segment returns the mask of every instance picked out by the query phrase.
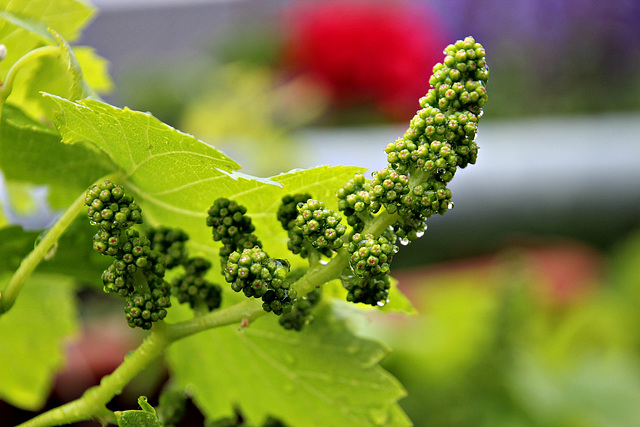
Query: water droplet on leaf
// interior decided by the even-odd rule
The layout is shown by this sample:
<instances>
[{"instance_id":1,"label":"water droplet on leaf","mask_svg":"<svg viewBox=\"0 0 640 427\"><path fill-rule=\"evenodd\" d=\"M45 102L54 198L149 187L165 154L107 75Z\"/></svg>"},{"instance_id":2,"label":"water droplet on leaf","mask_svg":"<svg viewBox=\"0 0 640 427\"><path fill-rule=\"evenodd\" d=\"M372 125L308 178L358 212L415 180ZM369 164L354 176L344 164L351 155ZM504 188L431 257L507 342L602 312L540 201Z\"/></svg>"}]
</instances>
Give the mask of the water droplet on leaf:
<instances>
[{"instance_id":1,"label":"water droplet on leaf","mask_svg":"<svg viewBox=\"0 0 640 427\"><path fill-rule=\"evenodd\" d=\"M287 353L284 357L284 361L289 365L295 365L296 360L293 355Z\"/></svg>"},{"instance_id":2,"label":"water droplet on leaf","mask_svg":"<svg viewBox=\"0 0 640 427\"><path fill-rule=\"evenodd\" d=\"M386 424L388 420L389 414L388 410L380 409L375 409L371 410L370 415L372 420L375 425L384 425Z\"/></svg>"},{"instance_id":3,"label":"water droplet on leaf","mask_svg":"<svg viewBox=\"0 0 640 427\"><path fill-rule=\"evenodd\" d=\"M355 344L348 346L346 350L348 354L353 355L359 352L360 350L360 346Z\"/></svg>"}]
</instances>

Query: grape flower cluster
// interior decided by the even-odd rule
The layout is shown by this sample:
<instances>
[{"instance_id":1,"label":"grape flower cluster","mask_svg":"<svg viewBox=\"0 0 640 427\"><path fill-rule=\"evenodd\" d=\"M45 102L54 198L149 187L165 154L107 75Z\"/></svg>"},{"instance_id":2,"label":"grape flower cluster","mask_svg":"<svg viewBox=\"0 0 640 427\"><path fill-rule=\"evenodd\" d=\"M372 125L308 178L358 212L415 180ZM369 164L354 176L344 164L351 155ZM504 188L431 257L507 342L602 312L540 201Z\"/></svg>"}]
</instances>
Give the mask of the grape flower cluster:
<instances>
[{"instance_id":1,"label":"grape flower cluster","mask_svg":"<svg viewBox=\"0 0 640 427\"><path fill-rule=\"evenodd\" d=\"M209 209L206 221L206 225L212 227L213 241L220 241L223 245L219 251L221 267L223 274L226 267L226 263L230 254L235 251L241 251L244 249L250 249L255 246L262 247L261 243L253 232L255 228L250 217L246 213L246 208L234 201L224 198L217 198Z\"/></svg>"},{"instance_id":2,"label":"grape flower cluster","mask_svg":"<svg viewBox=\"0 0 640 427\"><path fill-rule=\"evenodd\" d=\"M447 186L458 170L476 162L478 151L476 142L477 128L487 96L486 87L489 73L484 48L470 36L444 48L444 61L434 66L427 94L419 100L420 107L402 136L386 146L387 166L367 177L359 172L336 192L338 211L333 210L307 193L290 194L283 197L277 213L277 219L288 234L288 247L291 252L309 260L310 270L319 271L326 264L336 266L348 301L376 306L387 304L390 287L390 263L398 249L397 242L406 245L424 235L427 219L435 214L443 214L453 207L451 190ZM317 289L297 298L295 282L287 261L270 258L253 232L254 228L243 207L226 199L217 199L209 210L207 224L213 228L213 240L222 242L221 254L224 275L234 291L243 292L247 297L262 298L264 309L281 315L280 322L285 328L299 330L309 323L320 297Z\"/></svg>"},{"instance_id":3,"label":"grape flower cluster","mask_svg":"<svg viewBox=\"0 0 640 427\"><path fill-rule=\"evenodd\" d=\"M346 226L341 223L342 218L340 214L330 209L326 208L323 202L310 198L303 202L300 202L296 205L297 215L295 219L287 224L288 228L289 238L288 247L294 254L298 254L305 259L311 251L315 251L320 254L329 257L336 251L342 247L344 243L341 237L346 233ZM300 198L297 194L295 197Z\"/></svg>"},{"instance_id":4,"label":"grape flower cluster","mask_svg":"<svg viewBox=\"0 0 640 427\"><path fill-rule=\"evenodd\" d=\"M371 180L366 180L362 174L358 174L337 192L340 211L344 213L353 229L348 246L351 255L349 266L342 277L348 300L374 305L383 305L388 297L390 260L397 249L395 243L398 238L403 245L423 236L427 219L434 214L443 214L453 207L451 191L447 186L459 168L476 163L478 147L475 141L478 122L487 98L486 85L489 73L484 48L470 36L444 48L444 62L436 65L429 81L431 88L420 101L420 107L403 136L385 147L388 166L372 174ZM372 219L382 208L394 218L391 228L383 231L379 237L369 234L362 234Z\"/></svg>"},{"instance_id":5,"label":"grape flower cluster","mask_svg":"<svg viewBox=\"0 0 640 427\"><path fill-rule=\"evenodd\" d=\"M171 283L171 294L181 303L188 303L192 308L203 307L208 311L218 308L221 303L221 287L204 278L211 266L209 261L200 257L190 257L186 245L189 235L180 229L161 226L150 229L148 233L152 248L159 251L163 256L167 270L182 266L184 273L175 277Z\"/></svg>"},{"instance_id":6,"label":"grape flower cluster","mask_svg":"<svg viewBox=\"0 0 640 427\"><path fill-rule=\"evenodd\" d=\"M313 312L313 308L318 304L321 299L321 288L316 288L301 298L299 298L292 308L290 312L282 315L279 319L280 325L287 329L292 329L300 332L304 327L313 321L314 317Z\"/></svg>"},{"instance_id":7,"label":"grape flower cluster","mask_svg":"<svg viewBox=\"0 0 640 427\"><path fill-rule=\"evenodd\" d=\"M151 329L153 322L164 319L167 313L166 309L170 306L170 285L163 279L165 272L165 262L159 251L152 250L150 240L131 227L142 222L141 209L134 201L132 196L125 193L124 188L106 180L89 189L84 197L90 223L99 229L93 238L93 248L100 253L114 258L113 263L102 273L103 289L109 293L114 293L126 299L124 311L128 326Z\"/></svg>"},{"instance_id":8,"label":"grape flower cluster","mask_svg":"<svg viewBox=\"0 0 640 427\"><path fill-rule=\"evenodd\" d=\"M224 198L220 198L215 201L208 211L207 223L213 230L213 240L222 242L223 246L220 250L220 254L224 277L235 292L243 292L247 297L262 298L264 311L279 315L290 312L297 298L297 294L286 279L290 269L289 264L286 260L271 259L262 248L262 244L253 233L255 229L245 207L234 201Z\"/></svg>"}]
</instances>

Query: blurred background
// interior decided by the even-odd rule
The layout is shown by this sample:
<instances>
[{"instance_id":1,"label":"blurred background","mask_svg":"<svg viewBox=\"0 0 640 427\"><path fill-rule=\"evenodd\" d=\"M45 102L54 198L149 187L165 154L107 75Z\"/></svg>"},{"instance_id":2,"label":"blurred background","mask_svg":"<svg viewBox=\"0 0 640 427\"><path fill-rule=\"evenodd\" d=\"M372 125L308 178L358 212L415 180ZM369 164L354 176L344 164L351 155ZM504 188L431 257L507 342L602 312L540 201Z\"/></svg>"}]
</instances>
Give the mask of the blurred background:
<instances>
[{"instance_id":1,"label":"blurred background","mask_svg":"<svg viewBox=\"0 0 640 427\"><path fill-rule=\"evenodd\" d=\"M425 237L397 255L394 275L419 312L418 316L371 317L360 331L384 339L394 350L384 363L407 387L409 396L400 401L417 426L640 426L640 137L640 2L633 0L422 0L418 1L164 0L93 0L100 11L81 40L109 60L114 83L108 102L153 113L156 117L221 149L244 165L244 172L264 176L321 164L364 166L375 172L386 164L383 148L403 133L418 107L417 101L428 89L428 77L446 45L471 34L485 46L490 69L489 96L478 138L479 162L458 173L451 186L456 207L445 216L431 218Z\"/></svg>"}]
</instances>

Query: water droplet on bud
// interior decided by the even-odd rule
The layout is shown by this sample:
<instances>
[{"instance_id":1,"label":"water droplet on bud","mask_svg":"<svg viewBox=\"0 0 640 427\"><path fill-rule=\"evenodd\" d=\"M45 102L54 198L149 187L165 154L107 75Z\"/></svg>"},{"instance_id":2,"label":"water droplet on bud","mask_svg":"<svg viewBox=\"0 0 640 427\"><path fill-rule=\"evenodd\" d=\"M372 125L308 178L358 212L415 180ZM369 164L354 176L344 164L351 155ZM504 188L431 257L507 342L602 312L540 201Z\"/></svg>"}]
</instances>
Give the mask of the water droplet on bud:
<instances>
[{"instance_id":1,"label":"water droplet on bud","mask_svg":"<svg viewBox=\"0 0 640 427\"><path fill-rule=\"evenodd\" d=\"M449 210L453 209L454 205L452 202L449 202L447 207Z\"/></svg>"},{"instance_id":2,"label":"water droplet on bud","mask_svg":"<svg viewBox=\"0 0 640 427\"><path fill-rule=\"evenodd\" d=\"M401 238L403 239L400 239L400 244L404 246L406 246L410 243L409 239L405 238Z\"/></svg>"}]
</instances>

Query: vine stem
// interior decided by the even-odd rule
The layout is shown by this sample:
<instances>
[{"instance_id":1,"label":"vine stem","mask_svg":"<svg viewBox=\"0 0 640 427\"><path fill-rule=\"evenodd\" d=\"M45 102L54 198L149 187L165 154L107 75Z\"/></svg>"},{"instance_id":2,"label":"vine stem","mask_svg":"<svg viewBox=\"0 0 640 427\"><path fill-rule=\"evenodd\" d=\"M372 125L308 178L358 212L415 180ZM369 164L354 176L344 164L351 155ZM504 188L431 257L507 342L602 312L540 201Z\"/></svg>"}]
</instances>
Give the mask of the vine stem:
<instances>
[{"instance_id":1,"label":"vine stem","mask_svg":"<svg viewBox=\"0 0 640 427\"><path fill-rule=\"evenodd\" d=\"M151 362L162 354L167 347L174 342L200 332L215 328L239 323L245 319L252 321L265 314L258 299L248 299L237 304L180 322L172 324L159 322L136 350L127 355L121 365L110 375L103 377L99 385L87 390L80 398L39 415L17 427L45 427L71 423L91 419L98 419L102 421L114 421L113 413L106 408L107 404L141 371ZM306 272L295 284L299 295L304 295L319 286L339 277L349 261L349 253L343 248L326 264L317 263ZM365 228L365 232L379 234L397 220L397 215L384 211L373 219Z\"/></svg>"},{"instance_id":2,"label":"vine stem","mask_svg":"<svg viewBox=\"0 0 640 427\"><path fill-rule=\"evenodd\" d=\"M58 46L48 45L50 46L44 46L30 51L21 57L11 66L6 75L5 80L0 87L0 118L1 120L2 110L6 100L12 91L14 81L16 76L21 69L30 62L45 56L56 56L60 54L60 47Z\"/></svg>"},{"instance_id":3,"label":"vine stem","mask_svg":"<svg viewBox=\"0 0 640 427\"><path fill-rule=\"evenodd\" d=\"M201 316L185 321L173 324L164 324L160 322L154 326L154 332L150 333L136 350L128 354L115 371L101 379L100 384L89 389L78 399L50 410L20 425L19 427L41 427L61 425L91 419L98 419L102 421L114 421L113 413L105 407L115 395L120 394L125 386L141 371L151 362L161 355L168 346L173 342L205 330L238 323L244 318L254 319L265 313L262 309L258 300L247 300L241 303Z\"/></svg>"},{"instance_id":4,"label":"vine stem","mask_svg":"<svg viewBox=\"0 0 640 427\"><path fill-rule=\"evenodd\" d=\"M162 353L170 342L164 333L160 331L149 334L138 348L133 352L126 356L122 364L111 374L102 378L99 385L89 389L78 399L48 411L20 425L21 427L52 426L71 423L94 418L112 418L114 414L107 410L105 405L117 394L121 393L124 386L152 361Z\"/></svg>"},{"instance_id":5,"label":"vine stem","mask_svg":"<svg viewBox=\"0 0 640 427\"><path fill-rule=\"evenodd\" d=\"M3 292L0 292L0 315L8 311L13 305L25 282L42 260L56 243L64 232L82 210L86 194L82 193L67 209L62 215L44 235L34 248L21 262L18 268L14 273ZM101 178L97 182L109 178L109 176Z\"/></svg>"}]
</instances>

